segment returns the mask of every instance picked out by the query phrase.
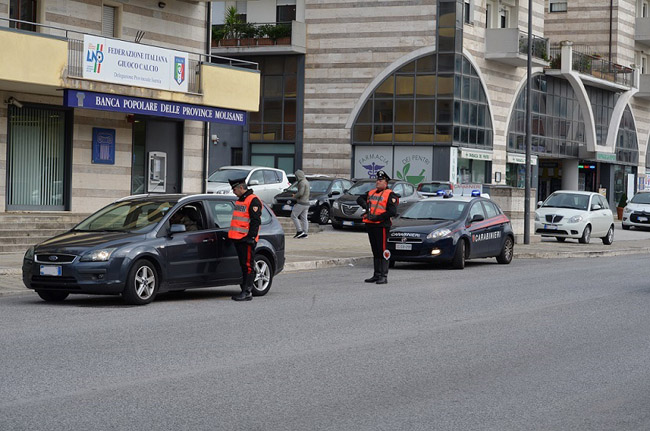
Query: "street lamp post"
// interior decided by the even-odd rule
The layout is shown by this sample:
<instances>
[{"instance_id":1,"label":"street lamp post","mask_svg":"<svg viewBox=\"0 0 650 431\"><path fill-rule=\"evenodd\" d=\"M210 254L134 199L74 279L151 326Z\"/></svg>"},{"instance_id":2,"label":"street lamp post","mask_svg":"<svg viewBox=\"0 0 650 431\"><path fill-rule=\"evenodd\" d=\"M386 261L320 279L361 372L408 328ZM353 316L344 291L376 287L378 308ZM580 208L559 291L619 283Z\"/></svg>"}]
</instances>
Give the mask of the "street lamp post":
<instances>
[{"instance_id":1,"label":"street lamp post","mask_svg":"<svg viewBox=\"0 0 650 431\"><path fill-rule=\"evenodd\" d=\"M527 73L526 96L526 129L525 184L525 192L524 225L524 244L530 244L530 205L531 183L531 155L532 129L531 96L532 48L532 12L533 0L528 0L528 29L527 40L528 44L527 55Z\"/></svg>"}]
</instances>

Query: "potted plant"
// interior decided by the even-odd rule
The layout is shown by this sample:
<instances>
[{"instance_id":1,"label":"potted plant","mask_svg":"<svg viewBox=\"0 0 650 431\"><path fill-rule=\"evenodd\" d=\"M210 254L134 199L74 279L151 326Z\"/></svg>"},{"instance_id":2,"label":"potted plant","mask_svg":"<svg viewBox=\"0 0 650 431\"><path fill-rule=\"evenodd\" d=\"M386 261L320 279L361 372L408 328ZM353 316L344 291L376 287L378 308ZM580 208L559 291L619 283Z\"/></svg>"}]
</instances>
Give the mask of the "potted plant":
<instances>
[{"instance_id":1,"label":"potted plant","mask_svg":"<svg viewBox=\"0 0 650 431\"><path fill-rule=\"evenodd\" d=\"M274 44L274 40L269 35L273 33L274 24L264 24L258 28L258 37L257 44L260 45L266 45L266 46Z\"/></svg>"},{"instance_id":2,"label":"potted plant","mask_svg":"<svg viewBox=\"0 0 650 431\"><path fill-rule=\"evenodd\" d=\"M245 46L252 46L256 44L256 37L258 34L258 30L253 23L241 23L238 29L241 36L240 45Z\"/></svg>"},{"instance_id":3,"label":"potted plant","mask_svg":"<svg viewBox=\"0 0 650 431\"><path fill-rule=\"evenodd\" d=\"M623 212L624 208L627 204L627 199L628 201L627 194L623 193L618 203L617 210L617 214L618 220L622 220L623 216Z\"/></svg>"},{"instance_id":4,"label":"potted plant","mask_svg":"<svg viewBox=\"0 0 650 431\"><path fill-rule=\"evenodd\" d=\"M215 25L212 28L212 38L211 45L216 47L217 46L218 46L225 36L225 30L223 26L219 26Z\"/></svg>"},{"instance_id":5,"label":"potted plant","mask_svg":"<svg viewBox=\"0 0 650 431\"><path fill-rule=\"evenodd\" d=\"M240 36L239 31L242 23L240 18L237 13L237 10L235 6L231 6L226 9L226 12L224 18L224 24L223 28L224 32L224 36L220 43L221 46L238 46L238 40Z\"/></svg>"},{"instance_id":6,"label":"potted plant","mask_svg":"<svg viewBox=\"0 0 650 431\"><path fill-rule=\"evenodd\" d=\"M276 24L267 30L267 33L269 36L275 43L280 45L285 44L291 44L291 25L287 24Z\"/></svg>"}]
</instances>

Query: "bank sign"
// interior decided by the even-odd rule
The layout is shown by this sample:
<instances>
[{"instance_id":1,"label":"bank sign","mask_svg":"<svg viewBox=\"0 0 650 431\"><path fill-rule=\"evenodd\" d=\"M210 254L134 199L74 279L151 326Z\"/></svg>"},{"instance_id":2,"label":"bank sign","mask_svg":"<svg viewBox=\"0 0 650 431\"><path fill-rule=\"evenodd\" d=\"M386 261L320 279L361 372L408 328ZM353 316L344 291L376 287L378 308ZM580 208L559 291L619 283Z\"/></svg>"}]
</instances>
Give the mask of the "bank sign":
<instances>
[{"instance_id":1,"label":"bank sign","mask_svg":"<svg viewBox=\"0 0 650 431\"><path fill-rule=\"evenodd\" d=\"M132 97L101 93L73 90L64 90L64 106L72 108L79 108L147 115L208 122L213 122L236 125L246 125L246 112L240 111L165 101Z\"/></svg>"},{"instance_id":2,"label":"bank sign","mask_svg":"<svg viewBox=\"0 0 650 431\"><path fill-rule=\"evenodd\" d=\"M82 77L86 79L118 84L182 92L188 92L188 69L189 59L187 53L88 35L84 35L83 58L83 70Z\"/></svg>"}]
</instances>

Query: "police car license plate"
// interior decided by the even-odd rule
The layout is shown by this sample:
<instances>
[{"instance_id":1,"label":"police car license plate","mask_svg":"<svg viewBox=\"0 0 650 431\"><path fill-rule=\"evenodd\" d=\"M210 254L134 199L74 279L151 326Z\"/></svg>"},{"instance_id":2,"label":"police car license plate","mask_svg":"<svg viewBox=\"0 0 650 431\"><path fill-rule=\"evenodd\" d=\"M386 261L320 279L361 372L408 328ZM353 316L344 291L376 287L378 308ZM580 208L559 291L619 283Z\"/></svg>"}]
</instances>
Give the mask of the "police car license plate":
<instances>
[{"instance_id":1,"label":"police car license plate","mask_svg":"<svg viewBox=\"0 0 650 431\"><path fill-rule=\"evenodd\" d=\"M354 226L354 222L352 221L343 221L343 223L342 224L346 226Z\"/></svg>"},{"instance_id":2,"label":"police car license plate","mask_svg":"<svg viewBox=\"0 0 650 431\"><path fill-rule=\"evenodd\" d=\"M62 271L61 266L40 265L40 275L51 276L60 276L62 275Z\"/></svg>"},{"instance_id":3,"label":"police car license plate","mask_svg":"<svg viewBox=\"0 0 650 431\"><path fill-rule=\"evenodd\" d=\"M283 204L282 210L286 211L290 211L292 210L292 206L287 204L285 204L284 206Z\"/></svg>"},{"instance_id":4,"label":"police car license plate","mask_svg":"<svg viewBox=\"0 0 650 431\"><path fill-rule=\"evenodd\" d=\"M395 246L396 250L412 250L412 244L408 244L396 243Z\"/></svg>"},{"instance_id":5,"label":"police car license plate","mask_svg":"<svg viewBox=\"0 0 650 431\"><path fill-rule=\"evenodd\" d=\"M640 222L644 222L648 221L648 218L646 217L638 217L638 221Z\"/></svg>"},{"instance_id":6,"label":"police car license plate","mask_svg":"<svg viewBox=\"0 0 650 431\"><path fill-rule=\"evenodd\" d=\"M545 224L544 227L545 229L552 230L557 230L557 225L549 224Z\"/></svg>"}]
</instances>

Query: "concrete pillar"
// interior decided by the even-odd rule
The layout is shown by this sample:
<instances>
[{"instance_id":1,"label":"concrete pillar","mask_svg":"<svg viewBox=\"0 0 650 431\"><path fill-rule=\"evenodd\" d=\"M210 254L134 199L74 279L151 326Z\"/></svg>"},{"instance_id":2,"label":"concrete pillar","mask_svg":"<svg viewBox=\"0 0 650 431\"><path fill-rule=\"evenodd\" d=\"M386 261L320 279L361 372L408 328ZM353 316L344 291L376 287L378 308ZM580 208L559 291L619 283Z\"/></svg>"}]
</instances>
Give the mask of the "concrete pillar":
<instances>
[{"instance_id":1,"label":"concrete pillar","mask_svg":"<svg viewBox=\"0 0 650 431\"><path fill-rule=\"evenodd\" d=\"M579 174L578 169L578 165L579 161L576 159L564 159L562 162L562 190L578 190L578 178Z\"/></svg>"}]
</instances>

